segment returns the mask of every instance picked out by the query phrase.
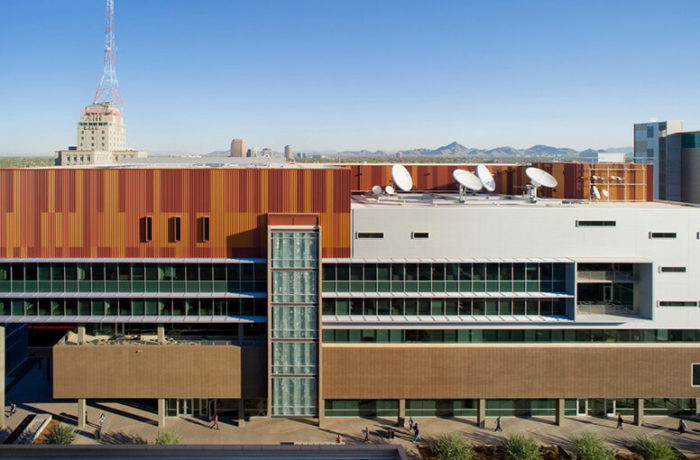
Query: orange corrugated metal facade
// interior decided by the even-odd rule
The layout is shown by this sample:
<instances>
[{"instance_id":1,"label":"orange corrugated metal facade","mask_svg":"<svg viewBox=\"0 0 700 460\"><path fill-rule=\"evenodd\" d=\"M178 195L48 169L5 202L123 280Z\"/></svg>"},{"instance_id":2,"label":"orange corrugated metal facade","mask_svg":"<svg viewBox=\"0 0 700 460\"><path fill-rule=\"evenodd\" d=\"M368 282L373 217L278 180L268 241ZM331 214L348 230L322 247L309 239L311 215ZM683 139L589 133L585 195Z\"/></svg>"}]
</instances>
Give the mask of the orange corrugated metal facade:
<instances>
[{"instance_id":1,"label":"orange corrugated metal facade","mask_svg":"<svg viewBox=\"0 0 700 460\"><path fill-rule=\"evenodd\" d=\"M557 187L553 189L540 188L537 193L544 197L575 199L590 199L594 184L600 190L606 190L609 196L602 199L625 201L651 201L653 197L653 165L585 163L573 162L540 162L531 165L551 173L558 181ZM452 191L458 188L451 174L456 169L464 169L475 172L476 164L469 164L405 164L414 181L414 189L418 191ZM353 191L370 191L373 185L385 186L391 184L391 164L337 164L351 171L351 186ZM495 193L517 195L524 193L529 182L525 170L529 165L501 164L487 164L487 168L492 172L496 185Z\"/></svg>"},{"instance_id":2,"label":"orange corrugated metal facade","mask_svg":"<svg viewBox=\"0 0 700 460\"><path fill-rule=\"evenodd\" d=\"M268 213L318 214L323 229L323 257L350 257L350 170L334 168L284 169L124 169L116 168L96 169L47 168L43 169L0 169L0 257L164 257L187 258L266 257L266 221ZM210 236L207 242L197 238L197 220L209 216ZM174 217L180 217L180 241L173 241L169 232L169 224ZM152 217L151 241L144 241L141 223L145 217Z\"/></svg>"}]
</instances>

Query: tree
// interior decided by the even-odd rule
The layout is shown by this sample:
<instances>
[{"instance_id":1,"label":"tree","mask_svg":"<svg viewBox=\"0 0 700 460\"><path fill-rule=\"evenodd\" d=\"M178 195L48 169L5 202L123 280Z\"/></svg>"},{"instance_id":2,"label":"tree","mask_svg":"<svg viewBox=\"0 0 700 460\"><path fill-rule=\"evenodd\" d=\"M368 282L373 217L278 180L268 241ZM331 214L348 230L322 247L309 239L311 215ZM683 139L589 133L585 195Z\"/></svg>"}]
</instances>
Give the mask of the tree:
<instances>
[{"instance_id":1,"label":"tree","mask_svg":"<svg viewBox=\"0 0 700 460\"><path fill-rule=\"evenodd\" d=\"M175 445L181 443L181 439L177 433L170 431L163 431L159 432L155 439L155 445Z\"/></svg>"},{"instance_id":2,"label":"tree","mask_svg":"<svg viewBox=\"0 0 700 460\"><path fill-rule=\"evenodd\" d=\"M508 460L538 460L542 458L542 454L538 442L530 436L526 437L525 436L516 434L508 437L504 443L504 452Z\"/></svg>"},{"instance_id":3,"label":"tree","mask_svg":"<svg viewBox=\"0 0 700 460\"><path fill-rule=\"evenodd\" d=\"M462 437L455 435L442 435L432 440L430 444L432 452L439 460L472 460L474 453L472 447Z\"/></svg>"},{"instance_id":4,"label":"tree","mask_svg":"<svg viewBox=\"0 0 700 460\"><path fill-rule=\"evenodd\" d=\"M74 427L67 425L59 423L53 425L48 429L45 440L45 444L72 444L76 437L75 431Z\"/></svg>"},{"instance_id":5,"label":"tree","mask_svg":"<svg viewBox=\"0 0 700 460\"><path fill-rule=\"evenodd\" d=\"M586 433L579 437L573 437L572 441L574 445L574 458L577 460L615 460L615 455L611 450L605 447L603 438L599 435L595 433Z\"/></svg>"}]
</instances>

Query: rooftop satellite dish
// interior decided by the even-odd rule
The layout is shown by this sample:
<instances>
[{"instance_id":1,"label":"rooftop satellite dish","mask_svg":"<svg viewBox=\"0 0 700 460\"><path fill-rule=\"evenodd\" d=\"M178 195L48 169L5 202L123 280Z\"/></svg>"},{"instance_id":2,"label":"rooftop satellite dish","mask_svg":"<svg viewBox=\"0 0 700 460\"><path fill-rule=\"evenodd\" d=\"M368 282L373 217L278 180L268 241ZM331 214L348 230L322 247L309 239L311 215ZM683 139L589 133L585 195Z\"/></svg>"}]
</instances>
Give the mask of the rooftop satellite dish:
<instances>
[{"instance_id":1,"label":"rooftop satellite dish","mask_svg":"<svg viewBox=\"0 0 700 460\"><path fill-rule=\"evenodd\" d=\"M602 192L602 193L605 198L609 198L609 193L607 189L603 189Z\"/></svg>"},{"instance_id":2,"label":"rooftop satellite dish","mask_svg":"<svg viewBox=\"0 0 700 460\"><path fill-rule=\"evenodd\" d=\"M553 188L557 186L557 181L552 175L541 169L532 167L528 167L525 172L530 179L532 183L535 187L543 186L549 188Z\"/></svg>"},{"instance_id":3,"label":"rooftop satellite dish","mask_svg":"<svg viewBox=\"0 0 700 460\"><path fill-rule=\"evenodd\" d=\"M487 167L482 164L479 164L476 169L478 177L483 186L487 191L492 192L495 190L495 182L493 177Z\"/></svg>"},{"instance_id":4,"label":"rooftop satellite dish","mask_svg":"<svg viewBox=\"0 0 700 460\"><path fill-rule=\"evenodd\" d=\"M468 171L460 169L457 169L452 172L453 177L457 182L460 186L473 191L478 191L482 189L482 184L479 178L474 174Z\"/></svg>"},{"instance_id":5,"label":"rooftop satellite dish","mask_svg":"<svg viewBox=\"0 0 700 460\"><path fill-rule=\"evenodd\" d=\"M597 176L593 175L592 178L593 180L597 180L599 178Z\"/></svg>"},{"instance_id":6,"label":"rooftop satellite dish","mask_svg":"<svg viewBox=\"0 0 700 460\"><path fill-rule=\"evenodd\" d=\"M404 166L399 164L393 165L391 170L393 183L400 189L405 192L407 192L411 190L413 186L413 181L411 176L408 170Z\"/></svg>"},{"instance_id":7,"label":"rooftop satellite dish","mask_svg":"<svg viewBox=\"0 0 700 460\"><path fill-rule=\"evenodd\" d=\"M371 190L373 194L377 195L381 195L383 191L382 187L379 185L374 185Z\"/></svg>"},{"instance_id":8,"label":"rooftop satellite dish","mask_svg":"<svg viewBox=\"0 0 700 460\"><path fill-rule=\"evenodd\" d=\"M554 188L557 184L557 180L552 175L541 169L533 167L528 167L525 172L531 182L531 183L526 186L528 191L530 202L537 202L537 188L543 186L549 188Z\"/></svg>"},{"instance_id":9,"label":"rooftop satellite dish","mask_svg":"<svg viewBox=\"0 0 700 460\"><path fill-rule=\"evenodd\" d=\"M452 174L454 178L459 185L459 202L465 202L466 198L465 193L467 189L471 191L478 191L482 189L482 184L480 180L477 176L470 172L465 170L459 169L455 169Z\"/></svg>"},{"instance_id":10,"label":"rooftop satellite dish","mask_svg":"<svg viewBox=\"0 0 700 460\"><path fill-rule=\"evenodd\" d=\"M595 198L596 199L600 200L601 199L601 195L597 187L595 186L593 186L592 189L593 194Z\"/></svg>"},{"instance_id":11,"label":"rooftop satellite dish","mask_svg":"<svg viewBox=\"0 0 700 460\"><path fill-rule=\"evenodd\" d=\"M387 195L394 195L395 193L395 189L390 185L389 185L385 187L385 191Z\"/></svg>"}]
</instances>

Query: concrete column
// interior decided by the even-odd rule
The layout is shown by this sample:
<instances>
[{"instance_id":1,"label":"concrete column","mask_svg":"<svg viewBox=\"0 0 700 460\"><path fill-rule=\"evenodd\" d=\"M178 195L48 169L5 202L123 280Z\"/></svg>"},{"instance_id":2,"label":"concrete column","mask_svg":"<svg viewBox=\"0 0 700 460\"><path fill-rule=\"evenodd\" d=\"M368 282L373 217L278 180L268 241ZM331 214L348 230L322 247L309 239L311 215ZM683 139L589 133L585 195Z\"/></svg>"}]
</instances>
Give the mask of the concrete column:
<instances>
[{"instance_id":1,"label":"concrete column","mask_svg":"<svg viewBox=\"0 0 700 460\"><path fill-rule=\"evenodd\" d=\"M318 427L322 427L324 426L325 418L325 402L324 398L319 400L318 415Z\"/></svg>"},{"instance_id":2,"label":"concrete column","mask_svg":"<svg viewBox=\"0 0 700 460\"><path fill-rule=\"evenodd\" d=\"M238 427L240 428L244 426L245 420L245 411L244 400L245 399L241 398L238 401Z\"/></svg>"},{"instance_id":3,"label":"concrete column","mask_svg":"<svg viewBox=\"0 0 700 460\"><path fill-rule=\"evenodd\" d=\"M166 412L165 403L165 398L161 398L157 400L158 412L158 427L162 429L165 425Z\"/></svg>"},{"instance_id":4,"label":"concrete column","mask_svg":"<svg viewBox=\"0 0 700 460\"><path fill-rule=\"evenodd\" d=\"M78 399L77 403L78 409L77 408L78 414L77 413L78 426L78 430L84 430L86 426L87 417L86 416L86 399Z\"/></svg>"},{"instance_id":5,"label":"concrete column","mask_svg":"<svg viewBox=\"0 0 700 460\"><path fill-rule=\"evenodd\" d=\"M158 323L157 328L157 340L159 344L164 344L165 342L165 338L164 325Z\"/></svg>"},{"instance_id":6,"label":"concrete column","mask_svg":"<svg viewBox=\"0 0 700 460\"><path fill-rule=\"evenodd\" d=\"M399 399L398 402L398 415L397 426L401 428L405 427L406 407L406 400L404 399Z\"/></svg>"},{"instance_id":7,"label":"concrete column","mask_svg":"<svg viewBox=\"0 0 700 460\"><path fill-rule=\"evenodd\" d=\"M486 412L486 400L484 399L479 399L478 401L477 414L477 426L481 428L485 428Z\"/></svg>"},{"instance_id":8,"label":"concrete column","mask_svg":"<svg viewBox=\"0 0 700 460\"><path fill-rule=\"evenodd\" d=\"M642 426L644 421L644 398L636 398L634 405L634 424L637 426Z\"/></svg>"},{"instance_id":9,"label":"concrete column","mask_svg":"<svg viewBox=\"0 0 700 460\"><path fill-rule=\"evenodd\" d=\"M7 424L5 409L6 402L5 399L5 383L6 379L5 372L6 371L5 366L5 325L0 323L0 377L1 381L0 388L0 428L5 428Z\"/></svg>"},{"instance_id":10,"label":"concrete column","mask_svg":"<svg viewBox=\"0 0 700 460\"><path fill-rule=\"evenodd\" d=\"M80 324L77 328L77 336L78 344L80 345L84 345L85 343L85 337L86 329L84 324Z\"/></svg>"},{"instance_id":11,"label":"concrete column","mask_svg":"<svg viewBox=\"0 0 700 460\"><path fill-rule=\"evenodd\" d=\"M561 426L564 418L565 410L565 400L563 399L558 399L556 402L555 425L556 424L557 426Z\"/></svg>"}]
</instances>

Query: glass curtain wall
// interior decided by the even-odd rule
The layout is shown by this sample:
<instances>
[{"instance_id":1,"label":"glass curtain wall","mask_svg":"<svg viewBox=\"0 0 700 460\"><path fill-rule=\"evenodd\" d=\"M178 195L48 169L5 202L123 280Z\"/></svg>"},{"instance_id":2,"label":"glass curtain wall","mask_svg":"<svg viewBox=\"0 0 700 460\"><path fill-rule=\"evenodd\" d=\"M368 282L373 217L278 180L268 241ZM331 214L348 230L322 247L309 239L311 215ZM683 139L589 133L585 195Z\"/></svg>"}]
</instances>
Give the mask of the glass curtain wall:
<instances>
[{"instance_id":1,"label":"glass curtain wall","mask_svg":"<svg viewBox=\"0 0 700 460\"><path fill-rule=\"evenodd\" d=\"M271 292L270 301L271 309L270 340L272 392L271 409L273 415L306 416L316 416L318 412L318 359L319 337L318 327L319 307L319 233L313 230L303 231L272 231L271 236L271 256L270 260L271 282Z\"/></svg>"}]
</instances>

